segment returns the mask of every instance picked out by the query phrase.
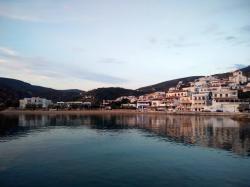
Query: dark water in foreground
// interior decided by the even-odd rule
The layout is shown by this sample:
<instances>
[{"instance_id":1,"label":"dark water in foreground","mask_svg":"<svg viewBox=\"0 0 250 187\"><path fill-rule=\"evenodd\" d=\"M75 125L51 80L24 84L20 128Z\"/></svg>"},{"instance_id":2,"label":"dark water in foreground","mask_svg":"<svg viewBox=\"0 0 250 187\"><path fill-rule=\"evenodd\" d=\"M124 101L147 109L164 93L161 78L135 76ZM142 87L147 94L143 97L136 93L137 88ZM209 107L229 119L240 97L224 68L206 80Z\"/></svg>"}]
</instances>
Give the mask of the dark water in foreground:
<instances>
[{"instance_id":1,"label":"dark water in foreground","mask_svg":"<svg viewBox=\"0 0 250 187\"><path fill-rule=\"evenodd\" d=\"M40 187L51 186L65 187L88 186L195 186L250 186L250 122L236 122L226 117L169 116L137 114L133 115L16 115L0 116L0 186Z\"/></svg>"}]
</instances>

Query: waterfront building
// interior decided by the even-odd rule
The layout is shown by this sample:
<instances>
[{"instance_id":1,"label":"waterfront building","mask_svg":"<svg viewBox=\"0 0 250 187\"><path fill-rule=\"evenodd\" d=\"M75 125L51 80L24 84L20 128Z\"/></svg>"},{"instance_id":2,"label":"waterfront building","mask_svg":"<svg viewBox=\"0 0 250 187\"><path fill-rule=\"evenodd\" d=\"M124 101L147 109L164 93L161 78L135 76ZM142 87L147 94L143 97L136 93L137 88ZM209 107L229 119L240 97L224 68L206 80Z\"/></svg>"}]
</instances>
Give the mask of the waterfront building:
<instances>
[{"instance_id":1,"label":"waterfront building","mask_svg":"<svg viewBox=\"0 0 250 187\"><path fill-rule=\"evenodd\" d=\"M162 99L155 99L151 101L151 109L156 110L166 110L167 106L167 101Z\"/></svg>"},{"instance_id":2,"label":"waterfront building","mask_svg":"<svg viewBox=\"0 0 250 187\"><path fill-rule=\"evenodd\" d=\"M192 103L191 110L194 111L204 111L204 110L206 107L207 106L211 105L211 94L209 93L194 93L196 94L192 94Z\"/></svg>"},{"instance_id":3,"label":"waterfront building","mask_svg":"<svg viewBox=\"0 0 250 187\"><path fill-rule=\"evenodd\" d=\"M143 109L148 109L150 107L151 103L151 101L149 100L143 100L141 101L137 101L136 108L138 109L145 110Z\"/></svg>"},{"instance_id":4,"label":"waterfront building","mask_svg":"<svg viewBox=\"0 0 250 187\"><path fill-rule=\"evenodd\" d=\"M121 108L126 109L135 109L137 105L133 103L127 103L125 104L121 104Z\"/></svg>"},{"instance_id":5,"label":"waterfront building","mask_svg":"<svg viewBox=\"0 0 250 187\"><path fill-rule=\"evenodd\" d=\"M48 106L52 104L52 101L50 100L45 99L45 98L36 97L32 97L30 98L26 98L19 100L19 105L20 109L25 109L29 107L36 108L48 108Z\"/></svg>"},{"instance_id":6,"label":"waterfront building","mask_svg":"<svg viewBox=\"0 0 250 187\"><path fill-rule=\"evenodd\" d=\"M217 101L222 100L233 101L237 99L238 99L238 92L237 90L233 90L227 87L223 87L225 88L218 89L217 91L213 91L212 94L212 99Z\"/></svg>"},{"instance_id":7,"label":"waterfront building","mask_svg":"<svg viewBox=\"0 0 250 187\"><path fill-rule=\"evenodd\" d=\"M182 96L184 97L180 97L179 105L178 108L177 106L178 110L185 111L191 111L192 103L192 97L190 96Z\"/></svg>"},{"instance_id":8,"label":"waterfront building","mask_svg":"<svg viewBox=\"0 0 250 187\"><path fill-rule=\"evenodd\" d=\"M185 97L191 96L190 95L191 92L190 92L186 90L178 90L174 89L176 90L169 90L166 94L166 102L167 108L169 111L173 111L179 108L180 108L180 98Z\"/></svg>"},{"instance_id":9,"label":"waterfront building","mask_svg":"<svg viewBox=\"0 0 250 187\"><path fill-rule=\"evenodd\" d=\"M216 99L212 100L212 105L208 107L206 107L206 110L208 110L212 112L220 111L223 112L240 112L244 111L249 110L249 102L245 102L237 99L238 100L229 101L231 100L214 100Z\"/></svg>"}]
</instances>

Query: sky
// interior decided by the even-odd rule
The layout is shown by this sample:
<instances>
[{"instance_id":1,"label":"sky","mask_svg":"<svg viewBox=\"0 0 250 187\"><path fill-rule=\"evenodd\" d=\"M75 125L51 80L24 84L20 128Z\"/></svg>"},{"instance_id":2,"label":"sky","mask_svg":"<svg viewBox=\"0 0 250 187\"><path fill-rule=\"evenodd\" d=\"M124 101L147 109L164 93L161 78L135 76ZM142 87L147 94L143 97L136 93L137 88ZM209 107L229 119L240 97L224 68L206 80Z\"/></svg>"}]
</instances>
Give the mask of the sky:
<instances>
[{"instance_id":1,"label":"sky","mask_svg":"<svg viewBox=\"0 0 250 187\"><path fill-rule=\"evenodd\" d=\"M177 78L198 75L207 75L231 71L250 65L250 0L211 0L207 1L195 0L92 0L85 1L81 0L0 0L0 77L14 78L38 85L59 89L77 89L88 90L100 87L121 87L133 89Z\"/></svg>"}]
</instances>

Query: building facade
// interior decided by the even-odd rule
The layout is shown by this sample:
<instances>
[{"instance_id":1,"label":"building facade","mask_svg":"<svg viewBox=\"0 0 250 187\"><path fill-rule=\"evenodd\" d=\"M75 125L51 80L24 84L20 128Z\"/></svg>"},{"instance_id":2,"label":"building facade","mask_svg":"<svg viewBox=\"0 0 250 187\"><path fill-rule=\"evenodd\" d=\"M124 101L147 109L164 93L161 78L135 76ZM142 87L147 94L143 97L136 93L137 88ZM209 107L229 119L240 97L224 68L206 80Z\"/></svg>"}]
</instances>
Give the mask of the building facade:
<instances>
[{"instance_id":1,"label":"building facade","mask_svg":"<svg viewBox=\"0 0 250 187\"><path fill-rule=\"evenodd\" d=\"M25 98L21 100L19 100L19 105L20 109L24 109L30 106L44 108L48 108L48 106L52 104L52 101L50 100L48 100L44 98L37 97L33 97L31 98Z\"/></svg>"}]
</instances>

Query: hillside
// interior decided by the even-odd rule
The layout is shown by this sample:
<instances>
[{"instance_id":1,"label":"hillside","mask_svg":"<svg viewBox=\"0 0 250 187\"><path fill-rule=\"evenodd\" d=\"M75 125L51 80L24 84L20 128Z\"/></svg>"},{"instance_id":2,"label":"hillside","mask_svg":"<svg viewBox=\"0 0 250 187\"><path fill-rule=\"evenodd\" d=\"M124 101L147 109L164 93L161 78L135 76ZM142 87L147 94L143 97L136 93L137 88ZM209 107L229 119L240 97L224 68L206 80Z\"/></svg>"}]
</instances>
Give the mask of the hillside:
<instances>
[{"instance_id":1,"label":"hillside","mask_svg":"<svg viewBox=\"0 0 250 187\"><path fill-rule=\"evenodd\" d=\"M246 67L241 69L241 70L245 76L250 77L250 65Z\"/></svg>"},{"instance_id":2,"label":"hillside","mask_svg":"<svg viewBox=\"0 0 250 187\"><path fill-rule=\"evenodd\" d=\"M179 81L183 81L184 84L188 84L186 83L193 81L198 78L203 77L201 76L190 76L192 77L188 77L176 79L168 81L163 82L149 86L143 87L136 90L146 93L154 92L155 91L165 91L169 89L171 87L172 87L176 86Z\"/></svg>"},{"instance_id":3,"label":"hillside","mask_svg":"<svg viewBox=\"0 0 250 187\"><path fill-rule=\"evenodd\" d=\"M165 91L172 87L176 86L179 81L183 81L184 85L185 84L189 82L193 81L198 78L203 77L201 76L190 76L192 77L188 77L176 79L163 82L149 86L143 87L136 90L146 93L148 93L156 91ZM225 72L227 73L214 74L213 76L217 76L219 78L224 78L228 77L233 73L229 72ZM245 75L249 77L250 77L250 66L247 66L247 67L240 69L243 73Z\"/></svg>"},{"instance_id":4,"label":"hillside","mask_svg":"<svg viewBox=\"0 0 250 187\"><path fill-rule=\"evenodd\" d=\"M89 95L93 96L98 100L110 100L115 99L121 96L131 95L138 96L144 94L141 92L136 90L128 89L117 87L110 87L108 88L99 88L86 92L85 95Z\"/></svg>"},{"instance_id":5,"label":"hillside","mask_svg":"<svg viewBox=\"0 0 250 187\"><path fill-rule=\"evenodd\" d=\"M19 80L6 78L0 78L0 104L2 103L5 107L14 106L18 106L19 99L26 97L43 97L51 100L55 102L58 101L69 101L80 100L83 96L88 95L94 96L94 102L98 103L104 99L115 99L118 97L126 95L139 95L144 93L134 90L121 88L117 87L103 88L94 89L90 91L86 92L79 90L75 89L69 90L57 90L49 88L33 85Z\"/></svg>"},{"instance_id":6,"label":"hillside","mask_svg":"<svg viewBox=\"0 0 250 187\"><path fill-rule=\"evenodd\" d=\"M57 90L49 88L38 86L32 85L28 83L18 80L7 78L0 78L0 103L2 103L7 106L15 106L18 104L18 100L25 97L35 97L37 96L46 98L55 101L60 101L75 100L80 98L82 93L84 93L83 91L75 89L71 90Z\"/></svg>"}]
</instances>

